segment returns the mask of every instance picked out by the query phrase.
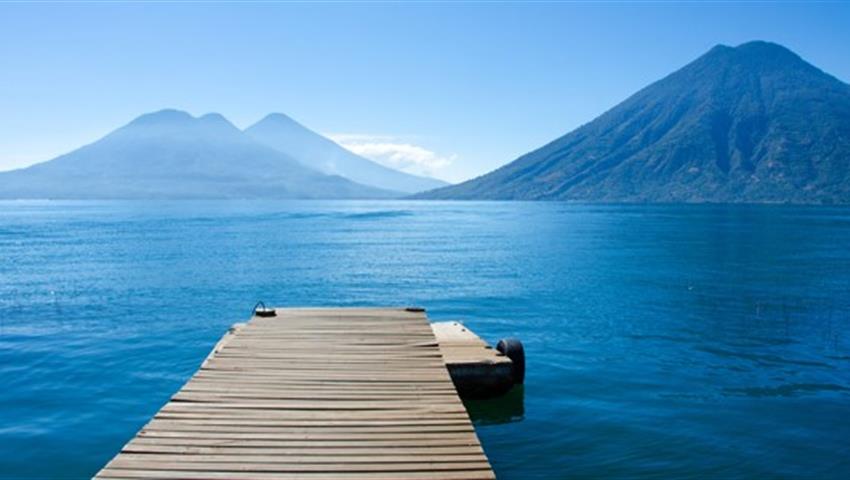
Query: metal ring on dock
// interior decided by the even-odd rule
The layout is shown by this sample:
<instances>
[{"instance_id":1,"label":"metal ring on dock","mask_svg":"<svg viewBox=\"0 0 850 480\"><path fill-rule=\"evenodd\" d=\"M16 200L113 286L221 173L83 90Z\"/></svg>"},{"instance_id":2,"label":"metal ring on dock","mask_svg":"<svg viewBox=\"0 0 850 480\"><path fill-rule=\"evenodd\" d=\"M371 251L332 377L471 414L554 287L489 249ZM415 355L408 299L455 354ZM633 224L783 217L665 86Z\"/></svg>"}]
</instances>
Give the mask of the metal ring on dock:
<instances>
[{"instance_id":1,"label":"metal ring on dock","mask_svg":"<svg viewBox=\"0 0 850 480\"><path fill-rule=\"evenodd\" d=\"M276 310L273 308L267 308L264 303L264 302L260 301L255 305L253 314L259 317L272 317L276 316Z\"/></svg>"}]
</instances>

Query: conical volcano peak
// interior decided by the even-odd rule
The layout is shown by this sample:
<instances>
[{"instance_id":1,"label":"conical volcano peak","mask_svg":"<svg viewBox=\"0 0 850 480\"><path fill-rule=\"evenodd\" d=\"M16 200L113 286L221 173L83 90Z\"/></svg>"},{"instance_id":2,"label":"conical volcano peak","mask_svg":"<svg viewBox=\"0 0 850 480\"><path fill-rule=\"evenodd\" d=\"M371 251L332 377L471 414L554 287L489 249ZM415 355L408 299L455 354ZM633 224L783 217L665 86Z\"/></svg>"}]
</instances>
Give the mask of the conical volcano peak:
<instances>
[{"instance_id":1,"label":"conical volcano peak","mask_svg":"<svg viewBox=\"0 0 850 480\"><path fill-rule=\"evenodd\" d=\"M238 128L222 115L218 113L212 112L214 113L208 113L197 118L199 124L209 127L220 128L238 131Z\"/></svg>"},{"instance_id":2,"label":"conical volcano peak","mask_svg":"<svg viewBox=\"0 0 850 480\"><path fill-rule=\"evenodd\" d=\"M272 112L245 130L249 136L266 145L299 160L303 163L324 173L342 176L363 184L397 192L412 193L444 186L445 182L395 170L355 154L327 138L311 130L285 114Z\"/></svg>"},{"instance_id":3,"label":"conical volcano peak","mask_svg":"<svg viewBox=\"0 0 850 480\"><path fill-rule=\"evenodd\" d=\"M693 63L720 69L732 66L744 68L752 71L767 70L797 69L802 68L817 70L792 51L781 45L774 43L760 40L747 42L734 47L721 44L717 45Z\"/></svg>"},{"instance_id":4,"label":"conical volcano peak","mask_svg":"<svg viewBox=\"0 0 850 480\"><path fill-rule=\"evenodd\" d=\"M185 111L174 109L163 109L161 110L141 115L129 123L129 125L136 125L140 126L145 125L171 125L193 121L194 117Z\"/></svg>"},{"instance_id":5,"label":"conical volcano peak","mask_svg":"<svg viewBox=\"0 0 850 480\"><path fill-rule=\"evenodd\" d=\"M286 114L274 112L269 114L264 117L250 128L262 129L267 128L292 128L296 127L302 129L307 129L305 127L287 115Z\"/></svg>"},{"instance_id":6,"label":"conical volcano peak","mask_svg":"<svg viewBox=\"0 0 850 480\"><path fill-rule=\"evenodd\" d=\"M161 110L144 114L131 121L126 127L150 127L185 128L201 126L209 127L213 126L226 127L230 129L238 130L233 124L222 115L218 113L209 113L196 117L185 111L174 109L163 109Z\"/></svg>"},{"instance_id":7,"label":"conical volcano peak","mask_svg":"<svg viewBox=\"0 0 850 480\"><path fill-rule=\"evenodd\" d=\"M769 56L774 57L783 57L791 59L800 59L800 57L789 49L779 44L771 42L759 40L742 43L733 49L740 54L750 56L765 57Z\"/></svg>"},{"instance_id":8,"label":"conical volcano peak","mask_svg":"<svg viewBox=\"0 0 850 480\"><path fill-rule=\"evenodd\" d=\"M239 137L242 131L219 113L209 113L196 117L184 111L173 109L165 109L158 111L141 115L123 127L112 134L123 137L137 135L163 135L169 137L182 136L186 138L210 138L214 139L223 135L230 138Z\"/></svg>"},{"instance_id":9,"label":"conical volcano peak","mask_svg":"<svg viewBox=\"0 0 850 480\"><path fill-rule=\"evenodd\" d=\"M267 115L257 123L268 122L296 122L292 118L282 113L275 112Z\"/></svg>"},{"instance_id":10,"label":"conical volcano peak","mask_svg":"<svg viewBox=\"0 0 850 480\"><path fill-rule=\"evenodd\" d=\"M143 115L98 140L52 160L24 169L0 174L0 198L332 198L383 198L397 196L396 193L356 183L344 178L326 175L299 162L289 156L251 138L217 112L196 117L179 110L167 109Z\"/></svg>"},{"instance_id":11,"label":"conical volcano peak","mask_svg":"<svg viewBox=\"0 0 850 480\"><path fill-rule=\"evenodd\" d=\"M213 112L202 115L198 119L205 122L214 123L221 123L230 124L230 122L222 115L218 113Z\"/></svg>"},{"instance_id":12,"label":"conical volcano peak","mask_svg":"<svg viewBox=\"0 0 850 480\"><path fill-rule=\"evenodd\" d=\"M720 55L738 55L754 57L774 56L775 57L783 56L789 58L798 58L800 57L787 48L779 44L767 41L758 40L754 40L734 46L723 44L718 44L708 51L705 56Z\"/></svg>"},{"instance_id":13,"label":"conical volcano peak","mask_svg":"<svg viewBox=\"0 0 850 480\"><path fill-rule=\"evenodd\" d=\"M455 199L498 199L599 201L603 202L850 203L850 181L846 160L850 155L850 86L823 72L783 46L757 40L732 47L719 44L693 62L641 90L591 122L485 176L423 195L428 198Z\"/></svg>"}]
</instances>

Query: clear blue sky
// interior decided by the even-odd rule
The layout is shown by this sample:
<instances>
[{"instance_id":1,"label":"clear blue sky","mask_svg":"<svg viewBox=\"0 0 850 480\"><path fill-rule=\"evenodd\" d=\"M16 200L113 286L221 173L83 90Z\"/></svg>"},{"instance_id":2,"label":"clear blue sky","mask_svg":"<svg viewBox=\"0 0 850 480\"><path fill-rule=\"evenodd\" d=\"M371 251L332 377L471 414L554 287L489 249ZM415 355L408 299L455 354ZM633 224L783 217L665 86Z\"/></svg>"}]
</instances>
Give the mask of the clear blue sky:
<instances>
[{"instance_id":1,"label":"clear blue sky","mask_svg":"<svg viewBox=\"0 0 850 480\"><path fill-rule=\"evenodd\" d=\"M657 3L415 4L154 3L0 4L0 171L42 161L92 141L143 113L172 106L198 115L216 110L243 128L272 111L284 112L313 129L385 161L393 158L446 179L460 180L484 173L587 122L643 86L675 70L719 43L734 45L757 38L781 43L841 80L850 82L850 3L761 3L671 4Z\"/></svg>"}]
</instances>

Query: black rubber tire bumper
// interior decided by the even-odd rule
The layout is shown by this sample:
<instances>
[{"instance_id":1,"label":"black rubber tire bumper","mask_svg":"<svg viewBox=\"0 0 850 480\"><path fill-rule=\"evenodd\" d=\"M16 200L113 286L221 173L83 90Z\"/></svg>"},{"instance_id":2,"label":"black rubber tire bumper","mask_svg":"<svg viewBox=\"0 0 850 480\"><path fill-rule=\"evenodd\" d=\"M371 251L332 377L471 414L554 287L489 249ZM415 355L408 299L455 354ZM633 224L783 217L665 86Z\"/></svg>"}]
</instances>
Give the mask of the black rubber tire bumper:
<instances>
[{"instance_id":1,"label":"black rubber tire bumper","mask_svg":"<svg viewBox=\"0 0 850 480\"><path fill-rule=\"evenodd\" d=\"M515 338L506 338L499 341L496 347L497 350L511 360L513 364L513 379L515 384L523 384L525 375L525 357L524 348L520 340Z\"/></svg>"}]
</instances>

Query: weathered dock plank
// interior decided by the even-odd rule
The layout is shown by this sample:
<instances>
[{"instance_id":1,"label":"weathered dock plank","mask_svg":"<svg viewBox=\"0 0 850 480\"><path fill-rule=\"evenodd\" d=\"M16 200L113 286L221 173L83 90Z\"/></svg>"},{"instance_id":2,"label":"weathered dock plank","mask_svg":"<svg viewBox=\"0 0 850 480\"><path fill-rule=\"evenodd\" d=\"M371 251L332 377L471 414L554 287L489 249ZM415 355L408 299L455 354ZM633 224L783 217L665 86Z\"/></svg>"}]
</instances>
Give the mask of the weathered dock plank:
<instances>
[{"instance_id":1,"label":"weathered dock plank","mask_svg":"<svg viewBox=\"0 0 850 480\"><path fill-rule=\"evenodd\" d=\"M216 346L198 371L96 477L106 479L132 478L215 479L436 479L479 480L495 478L446 368L440 348L424 313L397 309L278 309L276 317L253 317L249 323L235 326Z\"/></svg>"}]
</instances>

